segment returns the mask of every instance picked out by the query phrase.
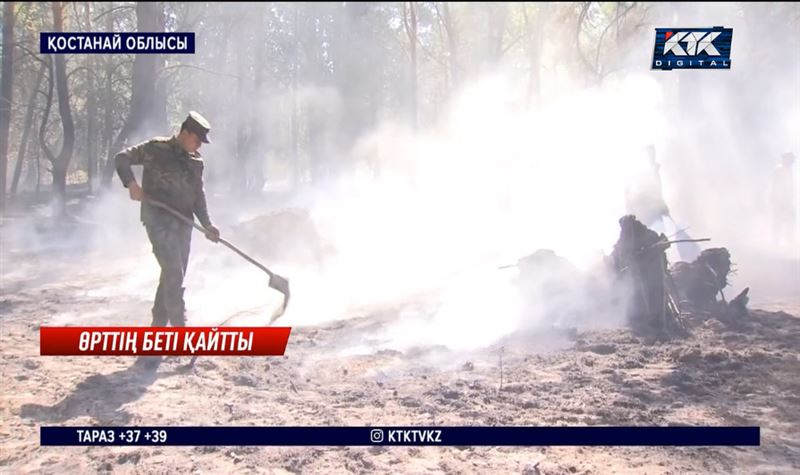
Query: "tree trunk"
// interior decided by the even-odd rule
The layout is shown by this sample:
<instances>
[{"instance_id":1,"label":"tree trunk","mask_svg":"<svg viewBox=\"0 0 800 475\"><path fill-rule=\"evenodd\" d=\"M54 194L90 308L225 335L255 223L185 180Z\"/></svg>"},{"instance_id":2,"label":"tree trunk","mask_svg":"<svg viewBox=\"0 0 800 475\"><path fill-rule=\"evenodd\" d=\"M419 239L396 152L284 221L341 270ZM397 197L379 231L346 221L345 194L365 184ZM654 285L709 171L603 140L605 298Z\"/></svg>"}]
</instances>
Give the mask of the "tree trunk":
<instances>
[{"instance_id":1,"label":"tree trunk","mask_svg":"<svg viewBox=\"0 0 800 475\"><path fill-rule=\"evenodd\" d=\"M59 114L61 119L63 134L61 150L53 163L53 184L56 194L58 210L61 216L66 215L66 173L73 154L75 135L74 123L72 118L69 100L70 99L66 72L66 60L64 54L56 54L55 59L55 78L59 107ZM52 2L52 7L55 32L63 32L63 7L61 2Z\"/></svg>"},{"instance_id":2,"label":"tree trunk","mask_svg":"<svg viewBox=\"0 0 800 475\"><path fill-rule=\"evenodd\" d=\"M293 30L294 50L291 80L291 115L290 119L291 149L291 157L293 173L293 187L296 191L299 188L301 180L301 174L298 149L299 147L299 131L297 104L298 71L299 65L299 42L298 13L299 8L296 2L294 6Z\"/></svg>"},{"instance_id":3,"label":"tree trunk","mask_svg":"<svg viewBox=\"0 0 800 475\"><path fill-rule=\"evenodd\" d=\"M448 49L448 63L450 68L451 84L451 88L457 88L460 82L460 74L458 61L457 36L456 26L453 20L449 5L449 2L442 2L443 13L442 18L447 35Z\"/></svg>"},{"instance_id":4,"label":"tree trunk","mask_svg":"<svg viewBox=\"0 0 800 475\"><path fill-rule=\"evenodd\" d=\"M256 195L260 194L266 183L266 171L269 154L265 153L269 148L268 138L261 132L265 129L267 109L260 110L260 100L263 96L266 83L266 69L268 52L267 48L268 32L266 25L270 4L258 5L257 23L257 31L264 33L256 37L257 45L254 52L253 62L254 76L254 97L260 99L250 103L252 119L250 143L251 149L257 151L256 160L251 171L253 182L253 191Z\"/></svg>"},{"instance_id":5,"label":"tree trunk","mask_svg":"<svg viewBox=\"0 0 800 475\"><path fill-rule=\"evenodd\" d=\"M93 72L88 72L87 76L89 92L87 102L87 170L88 190L91 195L93 193L95 176L97 171L97 149L96 145L97 139L96 119L97 103L96 94L94 90L95 85ZM93 62L93 58L89 60Z\"/></svg>"},{"instance_id":6,"label":"tree trunk","mask_svg":"<svg viewBox=\"0 0 800 475\"><path fill-rule=\"evenodd\" d=\"M87 146L86 150L87 156L88 193L92 194L94 186L94 181L97 169L97 149L96 145L97 139L96 116L97 112L97 95L95 89L95 77L94 72L96 64L96 55L87 55L87 88L88 92L87 103ZM91 18L90 3L86 1L85 5L86 22L85 31L94 31L92 27Z\"/></svg>"},{"instance_id":7,"label":"tree trunk","mask_svg":"<svg viewBox=\"0 0 800 475\"><path fill-rule=\"evenodd\" d=\"M53 191L56 198L56 211L58 212L58 216L62 217L66 217L66 177L67 171L60 162L53 165L52 174L53 181L52 182Z\"/></svg>"},{"instance_id":8,"label":"tree trunk","mask_svg":"<svg viewBox=\"0 0 800 475\"><path fill-rule=\"evenodd\" d=\"M47 159L53 161L55 157L47 146L46 143L46 137L47 125L50 113L52 107L54 86L53 55L49 55L47 58L48 83L47 92L45 96L45 105L41 122L39 125L39 144L44 150Z\"/></svg>"},{"instance_id":9,"label":"tree trunk","mask_svg":"<svg viewBox=\"0 0 800 475\"><path fill-rule=\"evenodd\" d=\"M164 135L167 126L166 111L166 97L165 84L158 79L165 63L162 55L152 54L138 54L135 58L133 67L132 90L130 111L127 119L114 142L103 173L102 181L105 186L109 186L111 182L115 168L111 155L122 149L127 140L138 141L155 134ZM137 32L163 32L165 25L165 15L160 3L136 2Z\"/></svg>"},{"instance_id":10,"label":"tree trunk","mask_svg":"<svg viewBox=\"0 0 800 475\"><path fill-rule=\"evenodd\" d=\"M104 90L103 96L104 104L104 119L103 142L103 153L110 160L112 151L113 129L113 116L114 102L112 85L113 77L113 55L106 55L105 60L105 67ZM113 14L111 11L114 7L114 2L110 2L105 13L105 28L107 32L114 32Z\"/></svg>"},{"instance_id":11,"label":"tree trunk","mask_svg":"<svg viewBox=\"0 0 800 475\"><path fill-rule=\"evenodd\" d=\"M3 30L2 63L0 94L0 213L5 212L8 144L10 127L10 118L12 99L14 30L15 18L14 10L15 2L5 2L3 9L4 13Z\"/></svg>"},{"instance_id":12,"label":"tree trunk","mask_svg":"<svg viewBox=\"0 0 800 475\"><path fill-rule=\"evenodd\" d=\"M418 123L418 104L417 91L418 87L417 72L418 67L417 62L417 47L418 35L417 8L415 2L404 2L403 9L403 19L406 32L409 40L410 64L410 111L412 127L416 130Z\"/></svg>"},{"instance_id":13,"label":"tree trunk","mask_svg":"<svg viewBox=\"0 0 800 475\"><path fill-rule=\"evenodd\" d=\"M240 51L236 58L236 96L235 106L239 112L236 116L234 125L236 133L235 154L236 165L233 171L231 183L234 194L241 196L247 194L250 188L249 170L250 156L249 148L251 121L252 97L249 93L249 77L247 63L249 59L247 53ZM245 19L244 24L248 31L251 23Z\"/></svg>"},{"instance_id":14,"label":"tree trunk","mask_svg":"<svg viewBox=\"0 0 800 475\"><path fill-rule=\"evenodd\" d=\"M35 194L37 203L40 197L41 187L41 140L34 141L35 155ZM38 120L34 119L34 127L36 127L36 121Z\"/></svg>"},{"instance_id":15,"label":"tree trunk","mask_svg":"<svg viewBox=\"0 0 800 475\"><path fill-rule=\"evenodd\" d=\"M504 2L494 2L488 4L488 13L487 17L488 25L486 65L490 69L495 67L499 62L503 54L503 42L508 11L508 5Z\"/></svg>"},{"instance_id":16,"label":"tree trunk","mask_svg":"<svg viewBox=\"0 0 800 475\"><path fill-rule=\"evenodd\" d=\"M63 136L61 150L54 165L54 178L59 179L55 183L57 187L57 195L65 206L66 201L64 192L66 183L66 171L73 154L75 138L75 130L69 102L70 98L66 73L66 62L65 55L55 55L55 70L56 90L58 99L59 113L62 122ZM53 2L54 26L58 32L63 31L63 8L61 2Z\"/></svg>"},{"instance_id":17,"label":"tree trunk","mask_svg":"<svg viewBox=\"0 0 800 475\"><path fill-rule=\"evenodd\" d=\"M42 79L47 68L47 64L43 62L37 74L34 86L31 92L24 120L23 132L18 153L17 162L16 161L10 194L16 194L26 154L30 132L32 128L35 106L39 88L41 84Z\"/></svg>"},{"instance_id":18,"label":"tree trunk","mask_svg":"<svg viewBox=\"0 0 800 475\"><path fill-rule=\"evenodd\" d=\"M529 105L537 103L540 97L541 87L541 58L544 36L544 25L550 13L550 5L546 3L541 3L536 5L537 10L535 14L535 20L530 22L527 12L527 4L522 4L525 21L527 42L526 43L526 50L529 62L529 77L526 102Z\"/></svg>"}]
</instances>

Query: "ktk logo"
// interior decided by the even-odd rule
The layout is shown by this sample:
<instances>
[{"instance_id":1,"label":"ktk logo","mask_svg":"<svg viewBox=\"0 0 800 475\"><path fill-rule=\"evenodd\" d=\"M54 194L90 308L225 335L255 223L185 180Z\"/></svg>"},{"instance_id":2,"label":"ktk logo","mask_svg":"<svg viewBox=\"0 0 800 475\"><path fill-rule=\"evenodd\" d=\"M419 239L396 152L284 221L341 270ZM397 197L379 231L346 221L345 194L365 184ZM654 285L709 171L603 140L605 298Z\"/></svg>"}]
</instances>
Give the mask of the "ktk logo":
<instances>
[{"instance_id":1,"label":"ktk logo","mask_svg":"<svg viewBox=\"0 0 800 475\"><path fill-rule=\"evenodd\" d=\"M708 33L694 32L678 32L674 34L670 32L665 33L666 42L664 48L664 55L671 53L677 56L695 56L704 52L711 56L720 56L719 51L714 47L713 42L720 34L720 32L713 31ZM681 47L680 42L686 43L686 51Z\"/></svg>"},{"instance_id":2,"label":"ktk logo","mask_svg":"<svg viewBox=\"0 0 800 475\"><path fill-rule=\"evenodd\" d=\"M656 28L656 35L652 69L668 70L675 69L730 69L730 58L732 38L732 28L714 27L712 28Z\"/></svg>"}]
</instances>

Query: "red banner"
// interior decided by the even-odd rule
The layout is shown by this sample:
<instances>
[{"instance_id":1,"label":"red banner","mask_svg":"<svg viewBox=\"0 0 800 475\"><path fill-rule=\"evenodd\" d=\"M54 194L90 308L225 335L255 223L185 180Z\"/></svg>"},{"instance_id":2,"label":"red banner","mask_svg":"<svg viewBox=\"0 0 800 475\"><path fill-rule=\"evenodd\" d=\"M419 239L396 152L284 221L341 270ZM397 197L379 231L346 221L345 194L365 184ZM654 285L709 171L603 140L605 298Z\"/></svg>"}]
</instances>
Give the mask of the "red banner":
<instances>
[{"instance_id":1,"label":"red banner","mask_svg":"<svg viewBox=\"0 0 800 475\"><path fill-rule=\"evenodd\" d=\"M222 327L218 328L204 327L40 327L40 355L47 355L156 356L186 355L247 356L279 356L284 355L291 327Z\"/></svg>"}]
</instances>

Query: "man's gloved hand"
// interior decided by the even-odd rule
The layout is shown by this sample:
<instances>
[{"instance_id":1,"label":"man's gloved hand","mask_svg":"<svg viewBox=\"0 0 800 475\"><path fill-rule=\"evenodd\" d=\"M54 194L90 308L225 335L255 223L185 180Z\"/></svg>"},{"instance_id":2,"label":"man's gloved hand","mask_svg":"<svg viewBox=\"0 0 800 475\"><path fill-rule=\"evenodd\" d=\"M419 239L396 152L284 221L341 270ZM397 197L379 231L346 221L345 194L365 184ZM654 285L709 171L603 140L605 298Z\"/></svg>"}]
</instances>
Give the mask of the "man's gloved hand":
<instances>
[{"instance_id":1,"label":"man's gloved hand","mask_svg":"<svg viewBox=\"0 0 800 475\"><path fill-rule=\"evenodd\" d=\"M144 194L142 189L136 181L131 181L128 186L129 193L131 200L138 201L142 201Z\"/></svg>"},{"instance_id":2,"label":"man's gloved hand","mask_svg":"<svg viewBox=\"0 0 800 475\"><path fill-rule=\"evenodd\" d=\"M207 238L208 239L214 242L218 242L220 237L220 233L218 229L214 226L213 225L209 225L205 227L206 229L206 234L205 234Z\"/></svg>"}]
</instances>

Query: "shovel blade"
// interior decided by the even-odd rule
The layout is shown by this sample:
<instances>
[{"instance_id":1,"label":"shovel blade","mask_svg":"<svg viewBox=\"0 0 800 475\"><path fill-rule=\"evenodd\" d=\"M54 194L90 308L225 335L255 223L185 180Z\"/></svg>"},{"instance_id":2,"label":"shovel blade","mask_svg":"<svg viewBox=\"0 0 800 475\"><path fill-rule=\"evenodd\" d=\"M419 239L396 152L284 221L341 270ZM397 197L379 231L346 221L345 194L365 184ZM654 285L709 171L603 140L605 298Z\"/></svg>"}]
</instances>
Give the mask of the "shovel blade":
<instances>
[{"instance_id":1,"label":"shovel blade","mask_svg":"<svg viewBox=\"0 0 800 475\"><path fill-rule=\"evenodd\" d=\"M275 320L281 316L285 311L288 305L290 297L290 293L289 284L287 279L281 276L276 274L272 274L269 281L269 287L283 294L284 298L284 301L282 306L276 314L272 317L271 322Z\"/></svg>"}]
</instances>

